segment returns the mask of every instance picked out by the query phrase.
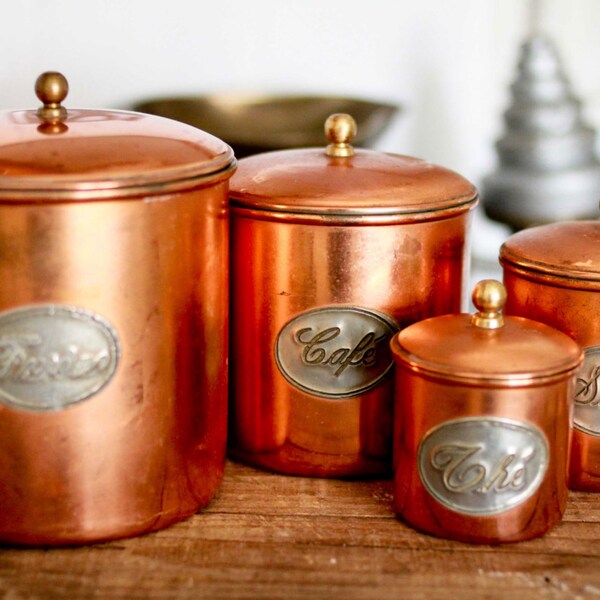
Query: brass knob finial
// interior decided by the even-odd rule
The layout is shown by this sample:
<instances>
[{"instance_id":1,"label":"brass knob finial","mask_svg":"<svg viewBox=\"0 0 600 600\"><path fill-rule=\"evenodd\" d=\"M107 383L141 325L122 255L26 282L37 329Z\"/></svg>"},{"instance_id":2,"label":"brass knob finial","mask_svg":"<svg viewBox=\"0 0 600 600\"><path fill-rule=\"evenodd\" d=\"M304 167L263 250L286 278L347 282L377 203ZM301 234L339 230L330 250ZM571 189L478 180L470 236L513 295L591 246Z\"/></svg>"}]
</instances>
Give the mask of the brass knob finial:
<instances>
[{"instance_id":1,"label":"brass knob finial","mask_svg":"<svg viewBox=\"0 0 600 600\"><path fill-rule=\"evenodd\" d=\"M496 329L504 326L504 319L501 311L504 307L507 297L506 290L503 284L495 280L490 279L481 281L473 288L472 298L473 304L480 311L472 316L472 324L478 327L489 329Z\"/></svg>"},{"instance_id":2,"label":"brass knob finial","mask_svg":"<svg viewBox=\"0 0 600 600\"><path fill-rule=\"evenodd\" d=\"M69 89L67 80L61 73L52 71L41 74L36 81L35 86L35 92L40 101L45 105L38 109L37 113L40 118L46 121L56 121L64 119L67 115L67 111L60 103L66 98Z\"/></svg>"},{"instance_id":3,"label":"brass knob finial","mask_svg":"<svg viewBox=\"0 0 600 600\"><path fill-rule=\"evenodd\" d=\"M327 147L326 152L329 157L351 157L354 153L354 148L349 142L353 139L357 131L357 126L355 121L350 115L342 113L337 113L329 116L325 123L325 135L330 143Z\"/></svg>"}]
</instances>

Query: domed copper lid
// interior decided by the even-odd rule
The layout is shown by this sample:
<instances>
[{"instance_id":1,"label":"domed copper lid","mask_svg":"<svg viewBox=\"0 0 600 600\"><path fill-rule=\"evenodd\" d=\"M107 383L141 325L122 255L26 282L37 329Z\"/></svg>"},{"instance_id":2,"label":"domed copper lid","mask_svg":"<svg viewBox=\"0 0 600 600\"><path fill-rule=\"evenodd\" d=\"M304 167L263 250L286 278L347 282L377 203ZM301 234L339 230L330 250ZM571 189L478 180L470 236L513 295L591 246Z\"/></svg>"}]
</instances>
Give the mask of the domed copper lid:
<instances>
[{"instance_id":1,"label":"domed copper lid","mask_svg":"<svg viewBox=\"0 0 600 600\"><path fill-rule=\"evenodd\" d=\"M583 282L600 284L600 221L586 221L562 222L522 230L510 237L500 249L500 260L503 265L525 271L531 276L550 276ZM568 280L562 283L568 284Z\"/></svg>"},{"instance_id":2,"label":"domed copper lid","mask_svg":"<svg viewBox=\"0 0 600 600\"><path fill-rule=\"evenodd\" d=\"M442 211L463 212L475 206L478 198L475 187L464 178L452 171L416 158L353 148L350 143L356 131L356 125L349 115L337 114L329 117L325 125L325 133L330 143L328 147L270 152L252 156L240 160L238 171L231 181L231 199L234 206L257 210L332 216L362 216L403 215L406 220L421 218L424 213L438 213Z\"/></svg>"},{"instance_id":3,"label":"domed copper lid","mask_svg":"<svg viewBox=\"0 0 600 600\"><path fill-rule=\"evenodd\" d=\"M435 317L416 323L402 330L392 338L391 346L396 362L406 365L412 370L440 377L447 380L468 381L480 385L498 385L506 387L529 385L544 379L563 376L577 368L583 359L582 350L569 336L541 323L520 317L504 316L500 314L506 299L506 291L500 282L485 279L476 286L473 292L473 302L479 312L473 315L464 314Z\"/></svg>"},{"instance_id":4,"label":"domed copper lid","mask_svg":"<svg viewBox=\"0 0 600 600\"><path fill-rule=\"evenodd\" d=\"M15 111L0 113L0 199L34 201L44 199L77 200L106 197L111 198L175 190L199 185L230 176L235 164L233 153L229 146L217 138L195 128L164 118L124 111L65 109L62 104L68 92L67 80L59 73L51 72L42 74L36 83L36 92L43 105L37 110Z\"/></svg>"}]
</instances>

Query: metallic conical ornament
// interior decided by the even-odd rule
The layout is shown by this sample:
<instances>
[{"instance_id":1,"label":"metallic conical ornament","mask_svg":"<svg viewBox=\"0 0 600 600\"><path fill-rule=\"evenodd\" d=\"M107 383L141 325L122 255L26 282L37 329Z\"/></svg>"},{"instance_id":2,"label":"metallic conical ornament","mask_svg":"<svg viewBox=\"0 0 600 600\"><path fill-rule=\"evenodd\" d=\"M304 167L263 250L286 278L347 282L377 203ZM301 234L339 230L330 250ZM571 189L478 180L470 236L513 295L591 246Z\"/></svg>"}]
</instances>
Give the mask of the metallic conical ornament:
<instances>
[{"instance_id":1,"label":"metallic conical ornament","mask_svg":"<svg viewBox=\"0 0 600 600\"><path fill-rule=\"evenodd\" d=\"M498 169L483 180L482 197L485 210L489 217L508 224L516 229L555 221L597 217L600 194L600 165L594 153L595 131L583 123L581 116L581 102L574 96L563 70L555 46L546 35L534 34L522 45L517 77L511 87L512 103L504 115L506 130L496 144L499 161Z\"/></svg>"}]
</instances>

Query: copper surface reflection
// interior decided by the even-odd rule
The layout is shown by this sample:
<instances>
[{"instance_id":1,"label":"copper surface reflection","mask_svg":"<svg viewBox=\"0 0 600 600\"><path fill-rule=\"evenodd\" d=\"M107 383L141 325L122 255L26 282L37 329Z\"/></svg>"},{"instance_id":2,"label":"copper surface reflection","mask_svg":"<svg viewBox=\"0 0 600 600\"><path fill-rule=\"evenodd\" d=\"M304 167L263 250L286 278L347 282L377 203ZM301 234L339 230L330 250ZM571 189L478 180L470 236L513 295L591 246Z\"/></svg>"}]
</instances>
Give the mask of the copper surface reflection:
<instances>
[{"instance_id":1,"label":"copper surface reflection","mask_svg":"<svg viewBox=\"0 0 600 600\"><path fill-rule=\"evenodd\" d=\"M573 397L574 406L569 484L572 489L600 492L600 392L598 385L600 346L600 321L597 317L600 307L600 225L597 220L554 223L528 229L510 237L500 249L500 261L503 267L505 285L510 294L506 309L508 313L534 319L552 326L570 335L585 350L585 359L579 374Z\"/></svg>"},{"instance_id":2,"label":"copper surface reflection","mask_svg":"<svg viewBox=\"0 0 600 600\"><path fill-rule=\"evenodd\" d=\"M394 507L399 516L418 529L442 537L475 543L499 543L519 541L542 535L558 523L564 513L567 497L567 471L569 460L569 437L575 376L583 358L581 348L565 334L536 321L502 315L507 290L497 281L485 280L474 286L473 301L478 313L440 316L408 326L392 338L391 347L396 365L394 428Z\"/></svg>"},{"instance_id":3,"label":"copper surface reflection","mask_svg":"<svg viewBox=\"0 0 600 600\"><path fill-rule=\"evenodd\" d=\"M541 386L514 387L503 389L462 385L424 377L403 369L398 371L395 412L395 459L394 508L404 519L418 529L440 536L475 543L491 543L519 541L542 535L558 523L565 511L568 493L567 476L569 450L570 396L573 382L561 380ZM543 432L548 444L549 458L543 481L530 497L516 506L492 515L469 515L445 506L434 498L425 488L417 467L419 443L431 429L458 417L465 418L476 418L484 416L486 420L507 417ZM506 472L494 472L497 477L507 477ZM432 406L433 399L444 399L435 403L435 410ZM492 492L493 481L487 480Z\"/></svg>"},{"instance_id":4,"label":"copper surface reflection","mask_svg":"<svg viewBox=\"0 0 600 600\"><path fill-rule=\"evenodd\" d=\"M315 218L249 210L233 205L232 210L232 285L231 392L232 396L231 447L233 454L253 464L279 471L318 476L362 476L389 473L391 459L392 385L391 373L378 385L352 397L323 397L308 392L288 380L277 366L274 354L279 333L291 319L314 309L356 307L389 315L400 328L431 315L460 311L467 249L468 211L443 219L398 224L392 218L374 219ZM317 368L326 368L325 361L333 363L346 352L342 347L312 348L324 353Z\"/></svg>"},{"instance_id":5,"label":"copper surface reflection","mask_svg":"<svg viewBox=\"0 0 600 600\"><path fill-rule=\"evenodd\" d=\"M351 145L358 128L351 115L335 112L324 121L325 147L262 153L241 160L231 184L232 232L232 331L231 342L232 365L230 451L246 462L284 473L329 477L377 476L389 472L391 456L392 393L390 339L396 330L425 317L460 310L467 258L470 212L479 199L472 184L452 171L412 157L362 150Z\"/></svg>"},{"instance_id":6,"label":"copper surface reflection","mask_svg":"<svg viewBox=\"0 0 600 600\"><path fill-rule=\"evenodd\" d=\"M194 512L212 498L222 477L226 436L228 260L226 182L209 188L142 199L99 202L0 205L0 277L5 284L0 289L0 313L29 307L50 306L80 307L109 321L120 341L121 353L115 375L98 393L66 409L42 412L18 410L0 403L0 480L2 488L2 510L0 514L0 538L7 542L27 544L68 544L127 536L164 527Z\"/></svg>"}]
</instances>

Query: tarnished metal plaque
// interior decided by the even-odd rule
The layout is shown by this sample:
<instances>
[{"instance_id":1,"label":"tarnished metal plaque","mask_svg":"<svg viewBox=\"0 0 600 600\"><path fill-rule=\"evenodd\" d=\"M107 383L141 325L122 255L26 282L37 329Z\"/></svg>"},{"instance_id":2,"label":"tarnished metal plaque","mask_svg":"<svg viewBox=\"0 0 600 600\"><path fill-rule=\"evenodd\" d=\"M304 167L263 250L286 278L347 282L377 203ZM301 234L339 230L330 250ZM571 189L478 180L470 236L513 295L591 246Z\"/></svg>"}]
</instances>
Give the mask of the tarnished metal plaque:
<instances>
[{"instance_id":1,"label":"tarnished metal plaque","mask_svg":"<svg viewBox=\"0 0 600 600\"><path fill-rule=\"evenodd\" d=\"M276 341L275 358L280 371L291 384L311 394L329 398L345 398L357 395L377 385L394 364L388 342L398 328L397 323L390 317L380 312L353 306L335 306L315 309L303 313L290 320L281 330Z\"/></svg>"},{"instance_id":2,"label":"tarnished metal plaque","mask_svg":"<svg viewBox=\"0 0 600 600\"><path fill-rule=\"evenodd\" d=\"M514 419L491 418L467 418L448 421L428 432L421 442L418 452L418 466L420 478L428 492L443 505L452 510L469 515L489 515L501 513L520 504L533 495L540 485L546 473L549 457L548 443L543 432L531 424Z\"/></svg>"},{"instance_id":3,"label":"tarnished metal plaque","mask_svg":"<svg viewBox=\"0 0 600 600\"><path fill-rule=\"evenodd\" d=\"M593 346L585 349L585 357L584 362L578 374L575 391L574 406L574 426L578 429L594 436L600 436L600 391L599 387L600 367L600 346Z\"/></svg>"},{"instance_id":4,"label":"tarnished metal plaque","mask_svg":"<svg viewBox=\"0 0 600 600\"><path fill-rule=\"evenodd\" d=\"M58 305L39 305L12 310L0 313L0 402L15 408L36 411L51 411L63 409L90 397L106 385L113 375L120 357L120 344L115 330L103 317L81 308Z\"/></svg>"}]
</instances>

